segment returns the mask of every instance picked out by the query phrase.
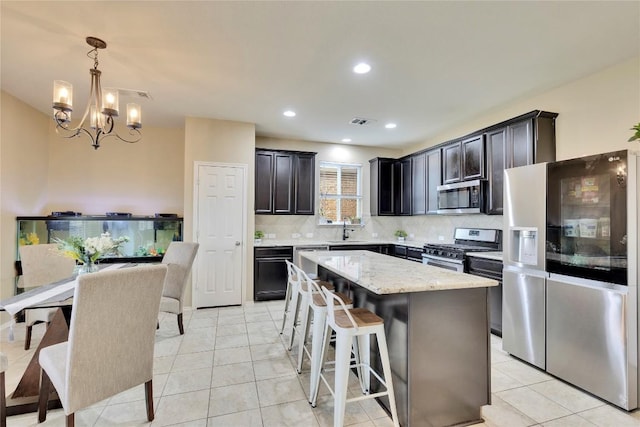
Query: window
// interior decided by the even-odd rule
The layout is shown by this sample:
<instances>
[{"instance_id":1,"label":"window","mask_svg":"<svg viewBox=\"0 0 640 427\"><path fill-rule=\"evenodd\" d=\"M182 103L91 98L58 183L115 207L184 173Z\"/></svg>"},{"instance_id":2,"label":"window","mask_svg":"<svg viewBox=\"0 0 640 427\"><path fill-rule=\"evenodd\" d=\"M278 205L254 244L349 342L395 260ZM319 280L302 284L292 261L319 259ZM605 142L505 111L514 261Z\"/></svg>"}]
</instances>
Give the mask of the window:
<instances>
[{"instance_id":1,"label":"window","mask_svg":"<svg viewBox=\"0 0 640 427\"><path fill-rule=\"evenodd\" d=\"M361 218L362 208L362 178L361 165L324 162L320 162L320 219L321 223L342 223L345 218L352 220L355 218Z\"/></svg>"}]
</instances>

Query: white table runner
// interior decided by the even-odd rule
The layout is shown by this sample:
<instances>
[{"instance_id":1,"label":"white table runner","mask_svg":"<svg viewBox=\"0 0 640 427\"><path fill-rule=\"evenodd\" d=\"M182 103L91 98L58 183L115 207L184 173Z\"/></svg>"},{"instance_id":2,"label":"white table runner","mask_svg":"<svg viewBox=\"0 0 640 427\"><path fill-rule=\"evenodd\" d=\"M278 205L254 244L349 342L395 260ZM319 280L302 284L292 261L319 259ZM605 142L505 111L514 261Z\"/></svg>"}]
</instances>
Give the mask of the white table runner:
<instances>
[{"instance_id":1,"label":"white table runner","mask_svg":"<svg viewBox=\"0 0 640 427\"><path fill-rule=\"evenodd\" d=\"M0 302L0 308L5 310L13 316L20 311L26 308L34 307L48 303L60 302L72 297L77 283L77 277L72 278L51 284L42 286L24 293L12 297ZM100 272L112 270L120 268L126 264L113 264L101 269Z\"/></svg>"}]
</instances>

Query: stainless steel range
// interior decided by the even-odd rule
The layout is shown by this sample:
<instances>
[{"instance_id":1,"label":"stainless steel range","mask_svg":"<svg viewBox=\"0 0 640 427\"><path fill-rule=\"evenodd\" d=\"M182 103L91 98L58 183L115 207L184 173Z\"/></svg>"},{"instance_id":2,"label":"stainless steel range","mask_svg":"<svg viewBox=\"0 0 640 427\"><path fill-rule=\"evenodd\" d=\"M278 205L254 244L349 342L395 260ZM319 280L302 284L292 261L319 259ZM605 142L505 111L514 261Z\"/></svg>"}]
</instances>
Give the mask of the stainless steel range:
<instances>
[{"instance_id":1,"label":"stainless steel range","mask_svg":"<svg viewBox=\"0 0 640 427\"><path fill-rule=\"evenodd\" d=\"M424 251L422 255L423 260L423 264L431 265L459 272L466 272L465 254L469 252L486 251L498 251L502 249L502 230L494 229L464 228L456 228L454 232L454 244L448 244L428 243L424 245Z\"/></svg>"}]
</instances>

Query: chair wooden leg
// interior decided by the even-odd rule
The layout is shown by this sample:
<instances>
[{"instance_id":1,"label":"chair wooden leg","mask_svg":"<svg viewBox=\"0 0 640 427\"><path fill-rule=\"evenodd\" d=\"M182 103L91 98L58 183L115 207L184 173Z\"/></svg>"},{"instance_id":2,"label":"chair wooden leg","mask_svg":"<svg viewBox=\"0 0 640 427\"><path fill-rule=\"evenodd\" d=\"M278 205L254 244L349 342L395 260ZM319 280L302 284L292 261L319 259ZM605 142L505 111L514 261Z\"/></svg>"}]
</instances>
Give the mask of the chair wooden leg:
<instances>
[{"instance_id":1,"label":"chair wooden leg","mask_svg":"<svg viewBox=\"0 0 640 427\"><path fill-rule=\"evenodd\" d=\"M180 335L184 335L183 320L183 314L181 313L180 312L177 316L178 327L179 329Z\"/></svg>"},{"instance_id":2,"label":"chair wooden leg","mask_svg":"<svg viewBox=\"0 0 640 427\"><path fill-rule=\"evenodd\" d=\"M66 416L66 427L74 427L75 423L75 420L74 413L72 413Z\"/></svg>"},{"instance_id":3,"label":"chair wooden leg","mask_svg":"<svg viewBox=\"0 0 640 427\"><path fill-rule=\"evenodd\" d=\"M6 400L5 379L5 373L0 371L0 427L6 427Z\"/></svg>"},{"instance_id":4,"label":"chair wooden leg","mask_svg":"<svg viewBox=\"0 0 640 427\"><path fill-rule=\"evenodd\" d=\"M145 383L145 394L147 414L148 421L154 421L153 393L152 380Z\"/></svg>"},{"instance_id":5,"label":"chair wooden leg","mask_svg":"<svg viewBox=\"0 0 640 427\"><path fill-rule=\"evenodd\" d=\"M38 422L41 423L46 420L47 412L48 401L49 399L51 382L48 376L44 370L41 370L41 381L39 397L38 414Z\"/></svg>"},{"instance_id":6,"label":"chair wooden leg","mask_svg":"<svg viewBox=\"0 0 640 427\"><path fill-rule=\"evenodd\" d=\"M25 350L29 350L30 346L32 333L32 329L33 325L29 326L27 326L26 331L24 348Z\"/></svg>"}]
</instances>

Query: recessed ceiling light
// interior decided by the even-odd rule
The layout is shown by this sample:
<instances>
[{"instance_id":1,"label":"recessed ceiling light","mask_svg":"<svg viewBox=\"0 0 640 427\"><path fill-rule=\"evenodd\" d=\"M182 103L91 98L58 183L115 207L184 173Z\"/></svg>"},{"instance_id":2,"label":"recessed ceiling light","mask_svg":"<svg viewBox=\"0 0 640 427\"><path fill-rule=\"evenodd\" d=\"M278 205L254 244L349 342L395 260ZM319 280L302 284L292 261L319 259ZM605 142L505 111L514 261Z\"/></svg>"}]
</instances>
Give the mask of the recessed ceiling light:
<instances>
[{"instance_id":1,"label":"recessed ceiling light","mask_svg":"<svg viewBox=\"0 0 640 427\"><path fill-rule=\"evenodd\" d=\"M295 112L291 110L286 110L288 111L284 111L283 115L287 117L295 117L296 115L296 113Z\"/></svg>"},{"instance_id":2,"label":"recessed ceiling light","mask_svg":"<svg viewBox=\"0 0 640 427\"><path fill-rule=\"evenodd\" d=\"M344 138L343 137L342 142L347 143L351 142L352 140L349 138Z\"/></svg>"},{"instance_id":3,"label":"recessed ceiling light","mask_svg":"<svg viewBox=\"0 0 640 427\"><path fill-rule=\"evenodd\" d=\"M364 74L368 73L371 69L371 66L368 64L363 62L358 64L353 68L353 72L359 74Z\"/></svg>"},{"instance_id":4,"label":"recessed ceiling light","mask_svg":"<svg viewBox=\"0 0 640 427\"><path fill-rule=\"evenodd\" d=\"M397 127L398 126L394 123L387 123L385 126L385 128L389 129L393 129Z\"/></svg>"}]
</instances>

